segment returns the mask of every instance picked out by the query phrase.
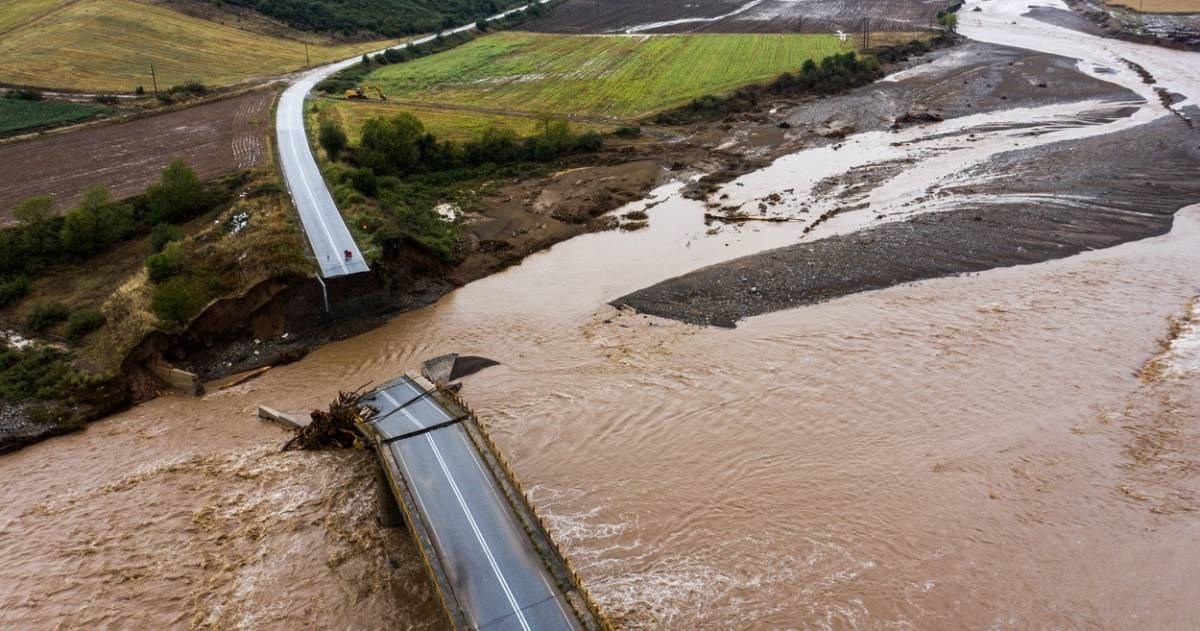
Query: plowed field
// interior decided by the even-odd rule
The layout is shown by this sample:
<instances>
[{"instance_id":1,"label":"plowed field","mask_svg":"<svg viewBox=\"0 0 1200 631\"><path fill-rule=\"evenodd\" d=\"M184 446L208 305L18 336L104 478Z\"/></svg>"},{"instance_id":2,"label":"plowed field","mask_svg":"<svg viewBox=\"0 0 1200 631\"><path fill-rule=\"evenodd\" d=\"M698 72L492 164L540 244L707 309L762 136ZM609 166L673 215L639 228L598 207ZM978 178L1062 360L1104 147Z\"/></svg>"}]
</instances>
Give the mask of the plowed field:
<instances>
[{"instance_id":1,"label":"plowed field","mask_svg":"<svg viewBox=\"0 0 1200 631\"><path fill-rule=\"evenodd\" d=\"M54 195L60 209L71 207L86 187L96 184L106 185L117 198L137 195L158 178L161 168L174 159L183 159L204 178L238 172L269 160L272 103L276 94L268 91L258 91L228 99L129 122L93 128L0 146L0 223L11 223L11 210L23 199L37 195Z\"/></svg>"}]
</instances>

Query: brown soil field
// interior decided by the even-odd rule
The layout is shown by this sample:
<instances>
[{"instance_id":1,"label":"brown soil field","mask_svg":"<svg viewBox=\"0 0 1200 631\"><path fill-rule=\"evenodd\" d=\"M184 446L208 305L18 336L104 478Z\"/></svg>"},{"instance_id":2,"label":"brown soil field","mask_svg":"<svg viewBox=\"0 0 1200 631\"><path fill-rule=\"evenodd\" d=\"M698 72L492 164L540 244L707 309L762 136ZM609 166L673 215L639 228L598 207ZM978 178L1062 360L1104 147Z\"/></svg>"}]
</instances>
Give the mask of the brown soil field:
<instances>
[{"instance_id":1,"label":"brown soil field","mask_svg":"<svg viewBox=\"0 0 1200 631\"><path fill-rule=\"evenodd\" d=\"M203 179L229 174L264 163L269 159L274 91L256 91L235 97L123 123L88 128L0 146L0 164L7 165L0 173L0 225L12 223L11 210L23 200L36 195L53 195L59 209L65 209L77 202L83 190L97 184L107 186L115 197L122 198L139 194L158 178L160 170L173 159L184 159Z\"/></svg>"},{"instance_id":2,"label":"brown soil field","mask_svg":"<svg viewBox=\"0 0 1200 631\"><path fill-rule=\"evenodd\" d=\"M549 16L530 25L527 30L568 33L634 32L661 33L706 32L755 32L772 33L789 32L828 33L840 31L851 33L861 32L867 19L873 32L897 31L912 32L930 28L937 12L951 3L943 0L666 0L650 3L639 0L569 0Z\"/></svg>"},{"instance_id":3,"label":"brown soil field","mask_svg":"<svg viewBox=\"0 0 1200 631\"><path fill-rule=\"evenodd\" d=\"M1108 4L1114 6L1119 6L1147 13L1200 13L1200 0L1111 0Z\"/></svg>"}]
</instances>

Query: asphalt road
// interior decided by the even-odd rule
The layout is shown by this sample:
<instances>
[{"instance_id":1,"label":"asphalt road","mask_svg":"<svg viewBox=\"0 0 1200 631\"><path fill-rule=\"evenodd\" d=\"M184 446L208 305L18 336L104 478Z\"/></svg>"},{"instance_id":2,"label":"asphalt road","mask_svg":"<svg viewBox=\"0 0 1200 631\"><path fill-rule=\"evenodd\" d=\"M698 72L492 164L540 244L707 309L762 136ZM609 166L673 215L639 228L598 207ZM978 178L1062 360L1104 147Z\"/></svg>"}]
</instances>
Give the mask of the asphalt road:
<instances>
[{"instance_id":1,"label":"asphalt road","mask_svg":"<svg viewBox=\"0 0 1200 631\"><path fill-rule=\"evenodd\" d=\"M277 109L276 126L280 162L285 181L301 219L301 223L324 278L330 278L369 271L367 266L330 193L313 156L304 127L304 101L316 83L341 70L360 62L361 56L299 73L282 95ZM402 47L431 41L437 36L427 36L396 46ZM524 5L490 17L489 21L499 19L530 5ZM475 27L473 23L443 32L447 34L468 31Z\"/></svg>"},{"instance_id":2,"label":"asphalt road","mask_svg":"<svg viewBox=\"0 0 1200 631\"><path fill-rule=\"evenodd\" d=\"M528 631L535 630L581 629L580 625L509 505L503 497L460 423L388 444L424 518L448 579L472 629ZM383 437L397 436L451 420L447 412L427 396L400 407L423 393L419 386L406 377L383 387L366 400L380 412L375 427Z\"/></svg>"}]
</instances>

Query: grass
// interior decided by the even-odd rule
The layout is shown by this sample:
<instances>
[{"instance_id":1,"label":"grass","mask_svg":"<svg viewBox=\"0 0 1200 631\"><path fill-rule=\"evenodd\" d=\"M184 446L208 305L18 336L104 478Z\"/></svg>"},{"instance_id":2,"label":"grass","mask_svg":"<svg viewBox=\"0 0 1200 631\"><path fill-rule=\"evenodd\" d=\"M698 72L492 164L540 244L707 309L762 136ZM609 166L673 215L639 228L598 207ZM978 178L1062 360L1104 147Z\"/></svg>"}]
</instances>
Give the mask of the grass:
<instances>
[{"instance_id":1,"label":"grass","mask_svg":"<svg viewBox=\"0 0 1200 631\"><path fill-rule=\"evenodd\" d=\"M135 0L52 0L48 9L46 0L5 0L0 7L0 83L100 92L131 92L139 85L151 90L150 64L155 66L159 88L194 80L213 86L230 84L253 77L277 75L306 65L304 43L253 33L182 14L157 5ZM385 43L375 42L340 46L308 46L312 64L346 58L385 47Z\"/></svg>"},{"instance_id":2,"label":"grass","mask_svg":"<svg viewBox=\"0 0 1200 631\"><path fill-rule=\"evenodd\" d=\"M850 49L851 43L841 43L834 35L763 34L639 36L557 35L505 32L478 39L450 51L410 62L384 66L372 72L365 81L381 84L391 99L458 105L486 104L489 108L525 113L631 119L688 102L699 95L731 91L743 85L768 80L785 71L798 69L806 59L817 59Z\"/></svg>"},{"instance_id":3,"label":"grass","mask_svg":"<svg viewBox=\"0 0 1200 631\"><path fill-rule=\"evenodd\" d=\"M335 99L323 99L319 106L341 124L353 144L358 144L362 125L368 119L378 117L391 117L402 112L412 113L439 139L461 141L472 139L489 126L501 126L510 128L523 137L533 133L537 120L537 116L494 113L482 110L450 108L416 103L390 101L386 103ZM611 125L589 124L575 124L574 129L580 132L592 130L604 132L612 129Z\"/></svg>"},{"instance_id":4,"label":"grass","mask_svg":"<svg viewBox=\"0 0 1200 631\"><path fill-rule=\"evenodd\" d=\"M1119 6L1146 13L1200 13L1200 0L1112 0L1108 4L1115 6Z\"/></svg>"},{"instance_id":5,"label":"grass","mask_svg":"<svg viewBox=\"0 0 1200 631\"><path fill-rule=\"evenodd\" d=\"M18 131L77 121L110 113L112 109L98 104L74 103L60 101L32 101L13 99L0 99L0 136Z\"/></svg>"}]
</instances>

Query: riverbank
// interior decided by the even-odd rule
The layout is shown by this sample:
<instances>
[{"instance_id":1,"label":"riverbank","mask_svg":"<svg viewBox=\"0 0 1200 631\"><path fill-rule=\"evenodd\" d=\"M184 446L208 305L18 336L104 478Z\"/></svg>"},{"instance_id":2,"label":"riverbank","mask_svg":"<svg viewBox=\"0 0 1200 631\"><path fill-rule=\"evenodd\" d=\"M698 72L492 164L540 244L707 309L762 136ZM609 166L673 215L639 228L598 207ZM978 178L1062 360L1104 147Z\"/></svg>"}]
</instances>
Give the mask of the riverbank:
<instances>
[{"instance_id":1,"label":"riverbank","mask_svg":"<svg viewBox=\"0 0 1200 631\"><path fill-rule=\"evenodd\" d=\"M645 225L643 220L609 212L640 199L665 182L694 179L703 173L730 176L765 166L773 155L781 155L811 141L807 129L786 130L772 120L771 112L823 102L827 96L792 96L762 99L752 110L738 112L723 119L668 128L648 125L645 133L632 138L609 134L603 151L566 157L555 172L484 184L469 209L449 207L464 232L468 252L461 262L449 265L410 243L380 260L368 276L326 281L297 277L268 280L241 297L217 303L200 315L184 333L151 336L125 361L130 370L159 356L209 382L257 368L291 363L324 344L358 335L384 323L395 314L432 304L453 289L495 273L577 235L603 230L635 230ZM921 44L882 48L888 71L914 67L945 55L950 48L933 51Z\"/></svg>"}]
</instances>

